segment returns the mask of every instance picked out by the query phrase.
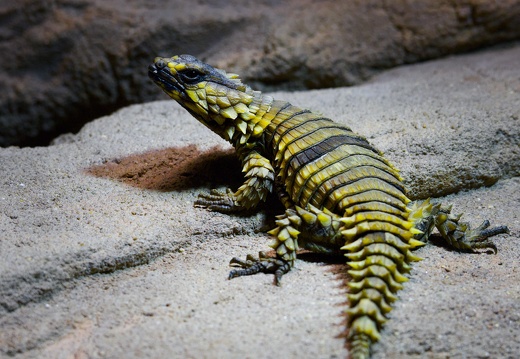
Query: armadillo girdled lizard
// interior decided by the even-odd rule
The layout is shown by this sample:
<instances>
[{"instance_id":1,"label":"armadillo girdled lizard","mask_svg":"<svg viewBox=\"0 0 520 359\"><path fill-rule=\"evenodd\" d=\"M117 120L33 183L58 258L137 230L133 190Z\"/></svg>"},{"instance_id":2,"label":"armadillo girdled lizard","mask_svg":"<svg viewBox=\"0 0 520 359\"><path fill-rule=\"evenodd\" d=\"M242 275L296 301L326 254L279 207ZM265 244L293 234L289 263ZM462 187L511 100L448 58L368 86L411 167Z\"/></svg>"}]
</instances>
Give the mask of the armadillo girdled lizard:
<instances>
[{"instance_id":1,"label":"armadillo girdled lizard","mask_svg":"<svg viewBox=\"0 0 520 359\"><path fill-rule=\"evenodd\" d=\"M149 68L149 77L198 120L233 145L243 166L245 182L237 191L215 192L200 195L196 204L218 212L233 212L255 208L274 189L287 210L277 218L275 228L269 232L273 239L269 246L276 251L276 257L269 257L262 253L257 257L249 256L244 260L233 258L231 264L240 268L231 271L229 278L258 273L274 273L276 282L293 267L298 249L329 253L344 252L350 275L348 301L350 355L354 359L369 358L371 344L380 338L380 331L398 291L406 281L411 262L421 260L410 251L425 244L435 226L448 245L456 249L471 251L481 248L497 249L489 237L509 232L505 225L489 229L488 221L473 229L466 223L459 221L460 215L452 215L449 208L428 200L412 202L407 198L405 189L397 170L367 140L350 129L327 118L253 90L241 82L238 76L212 67L188 54L167 58L157 58Z\"/></svg>"}]
</instances>

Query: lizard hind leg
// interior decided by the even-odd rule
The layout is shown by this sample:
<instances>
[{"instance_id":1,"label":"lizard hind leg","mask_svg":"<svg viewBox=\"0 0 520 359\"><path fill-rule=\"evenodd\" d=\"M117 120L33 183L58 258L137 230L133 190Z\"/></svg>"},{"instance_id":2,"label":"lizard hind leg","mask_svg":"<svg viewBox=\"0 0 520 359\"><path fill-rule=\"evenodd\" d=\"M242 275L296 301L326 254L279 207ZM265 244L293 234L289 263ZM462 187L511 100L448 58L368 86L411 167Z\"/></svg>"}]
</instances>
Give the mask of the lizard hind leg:
<instances>
[{"instance_id":1,"label":"lizard hind leg","mask_svg":"<svg viewBox=\"0 0 520 359\"><path fill-rule=\"evenodd\" d=\"M251 275L259 273L273 273L275 276L275 284L280 285L282 276L288 272L293 266L296 259L296 252L299 248L298 243L298 235L301 233L297 229L302 222L296 211L292 209L288 209L284 215L277 216L276 222L277 227L267 233L274 237L269 246L276 250L276 257L268 257L264 252L260 252L258 258L248 255L245 260L240 259L235 257L230 261L230 265L240 268L232 270L229 274L229 279L242 276Z\"/></svg>"},{"instance_id":2,"label":"lizard hind leg","mask_svg":"<svg viewBox=\"0 0 520 359\"><path fill-rule=\"evenodd\" d=\"M340 230L340 217L325 209L321 210L309 204L305 209L298 206L286 210L285 214L277 217L276 223L277 227L267 233L274 237L269 246L275 250L277 257L268 257L261 251L258 258L249 256L244 260L233 258L230 264L239 268L230 272L229 279L241 276L255 274L261 272L275 274L275 283L279 286L282 276L293 267L296 259L296 252L300 247L315 252L337 252L342 242L338 242L342 237Z\"/></svg>"},{"instance_id":3,"label":"lizard hind leg","mask_svg":"<svg viewBox=\"0 0 520 359\"><path fill-rule=\"evenodd\" d=\"M439 203L432 203L428 200L414 202L410 207L409 220L413 222L415 227L424 233L415 236L416 239L424 241L428 238L432 231L436 227L447 245L458 250L474 251L475 249L490 248L496 253L497 249L495 245L490 238L499 234L509 233L508 227L504 226L489 228L490 224L487 220L475 228L471 228L470 224L465 222L460 222L461 214L454 216L451 212L452 205L444 207Z\"/></svg>"},{"instance_id":4,"label":"lizard hind leg","mask_svg":"<svg viewBox=\"0 0 520 359\"><path fill-rule=\"evenodd\" d=\"M410 212L408 216L408 220L414 223L414 227L423 232L415 236L415 238L424 242L426 242L435 227L435 219L440 209L440 203L432 203L428 197L428 199L419 201L415 201L410 204L409 207Z\"/></svg>"},{"instance_id":5,"label":"lizard hind leg","mask_svg":"<svg viewBox=\"0 0 520 359\"><path fill-rule=\"evenodd\" d=\"M495 244L490 238L496 235L509 233L508 226L501 226L489 228L490 223L487 219L481 224L475 228L471 228L469 223L460 221L462 214L456 215L451 214L451 206L446 207L441 207L435 218L435 225L446 242L449 246L459 250L464 250L473 252L476 249L484 249L489 248L493 250L496 255L497 249Z\"/></svg>"}]
</instances>

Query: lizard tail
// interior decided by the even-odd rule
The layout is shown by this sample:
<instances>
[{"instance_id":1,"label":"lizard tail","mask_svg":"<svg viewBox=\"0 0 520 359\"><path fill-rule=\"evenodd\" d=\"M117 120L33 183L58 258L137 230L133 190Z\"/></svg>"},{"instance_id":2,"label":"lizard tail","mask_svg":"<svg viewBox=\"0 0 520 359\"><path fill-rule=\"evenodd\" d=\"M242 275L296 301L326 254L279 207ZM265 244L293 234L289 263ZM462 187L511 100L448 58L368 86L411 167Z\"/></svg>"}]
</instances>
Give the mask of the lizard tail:
<instances>
[{"instance_id":1,"label":"lizard tail","mask_svg":"<svg viewBox=\"0 0 520 359\"><path fill-rule=\"evenodd\" d=\"M368 359L370 355L370 348L372 341L369 336L363 333L356 333L350 337L350 359Z\"/></svg>"},{"instance_id":2,"label":"lizard tail","mask_svg":"<svg viewBox=\"0 0 520 359\"><path fill-rule=\"evenodd\" d=\"M391 311L391 303L397 300L396 292L403 288L402 283L409 279L403 274L410 272L410 263L421 259L412 254L410 249L423 243L412 239L413 233L395 229L395 233L377 231L367 233L341 248L348 251L345 255L348 259L347 264L352 268L348 272L353 279L347 285L351 288L348 297L351 306L347 311L349 318L350 328L351 358L356 359L368 358L371 344L378 341L380 337L379 331L387 320L386 314ZM378 224L372 223L371 227L375 229Z\"/></svg>"}]
</instances>

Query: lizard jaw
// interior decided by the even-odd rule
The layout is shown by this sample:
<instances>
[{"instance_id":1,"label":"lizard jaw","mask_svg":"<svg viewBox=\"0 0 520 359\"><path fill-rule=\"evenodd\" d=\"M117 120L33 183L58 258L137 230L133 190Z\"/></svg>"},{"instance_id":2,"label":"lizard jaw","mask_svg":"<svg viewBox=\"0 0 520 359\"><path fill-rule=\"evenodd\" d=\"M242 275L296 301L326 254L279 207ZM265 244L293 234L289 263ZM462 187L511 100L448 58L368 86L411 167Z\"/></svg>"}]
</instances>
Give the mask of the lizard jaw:
<instances>
[{"instance_id":1,"label":"lizard jaw","mask_svg":"<svg viewBox=\"0 0 520 359\"><path fill-rule=\"evenodd\" d=\"M149 65L148 70L148 76L158 85L171 97L175 99L176 97L181 98L186 96L185 90L183 86L170 74L167 66L160 66L160 60Z\"/></svg>"}]
</instances>

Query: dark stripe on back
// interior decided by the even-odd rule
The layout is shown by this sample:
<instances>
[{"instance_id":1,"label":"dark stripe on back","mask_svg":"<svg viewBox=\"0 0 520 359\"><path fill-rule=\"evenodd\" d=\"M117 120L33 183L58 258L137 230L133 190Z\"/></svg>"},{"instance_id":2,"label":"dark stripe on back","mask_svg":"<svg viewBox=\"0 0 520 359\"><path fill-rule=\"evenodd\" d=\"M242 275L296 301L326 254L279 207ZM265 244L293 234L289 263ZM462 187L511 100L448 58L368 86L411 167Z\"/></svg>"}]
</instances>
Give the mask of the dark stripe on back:
<instances>
[{"instance_id":1,"label":"dark stripe on back","mask_svg":"<svg viewBox=\"0 0 520 359\"><path fill-rule=\"evenodd\" d=\"M313 161L330 152L341 145L354 145L366 148L376 153L378 153L365 139L353 137L348 135L336 135L328 137L321 141L316 143L302 151L294 155L288 160L288 164L294 168L309 164Z\"/></svg>"},{"instance_id":2,"label":"dark stripe on back","mask_svg":"<svg viewBox=\"0 0 520 359\"><path fill-rule=\"evenodd\" d=\"M273 147L272 140L274 140L274 136L277 132L274 132L271 138L271 140L268 144L273 151L274 152L276 152L279 144L281 140L283 140L287 133L295 129L297 129L303 126L313 122L324 121L328 123L335 123L331 120L327 118L321 117L312 117L314 118L305 119L299 123L296 124L286 129L281 133L279 134L280 136L277 142ZM286 121L284 120L283 122L278 125L277 124L276 131L280 126L280 125L284 124ZM298 115L305 114L303 113L299 113Z\"/></svg>"},{"instance_id":3,"label":"dark stripe on back","mask_svg":"<svg viewBox=\"0 0 520 359\"><path fill-rule=\"evenodd\" d=\"M376 153L373 154L369 153L359 153L353 152L343 156L337 160L327 162L326 165L320 168L316 167L316 170L311 173L305 180L302 187L306 186L306 185L311 178L319 172L327 169L327 168L352 156L365 156L377 161L381 163L382 166L387 167L389 166L387 162L381 156ZM323 156L318 156L311 161L303 163L296 168L293 173L292 177L287 185L287 189L293 189L294 183L299 172L306 166L312 162L321 158ZM350 144L340 143L338 145L330 149L325 155L329 154L335 151L339 148L347 145L350 146ZM298 190L301 194L303 188Z\"/></svg>"},{"instance_id":4,"label":"dark stripe on back","mask_svg":"<svg viewBox=\"0 0 520 359\"><path fill-rule=\"evenodd\" d=\"M283 170L282 179L287 180L287 173L290 166L292 169L299 168L314 161L324 155L331 152L340 145L354 145L362 147L372 151L378 155L378 151L371 146L365 139L348 135L332 135L334 136L329 136L307 148L301 151L291 155L287 161L285 168L281 169ZM310 134L326 128L318 128L288 143L286 148L296 140L298 140ZM338 126L325 127L330 128L344 129L342 126Z\"/></svg>"},{"instance_id":5,"label":"dark stripe on back","mask_svg":"<svg viewBox=\"0 0 520 359\"><path fill-rule=\"evenodd\" d=\"M305 133L299 137L293 137L286 145L282 151L281 156L283 163L284 154L289 148L293 144L296 142L301 141L305 138L323 130L329 130L333 129L343 131L347 131L344 127L332 121L330 126L317 127ZM325 141L329 138L334 137L341 136L343 135L333 135L327 137L304 149L298 152L291 154L289 158L285 162L285 167L281 167L279 173L284 172L283 175L285 177L290 163L293 159L297 155L304 152L310 148L316 146ZM284 135L279 138L273 149L276 155L280 143L287 134L289 132L295 128L290 128ZM309 122L305 122L306 125Z\"/></svg>"}]
</instances>

